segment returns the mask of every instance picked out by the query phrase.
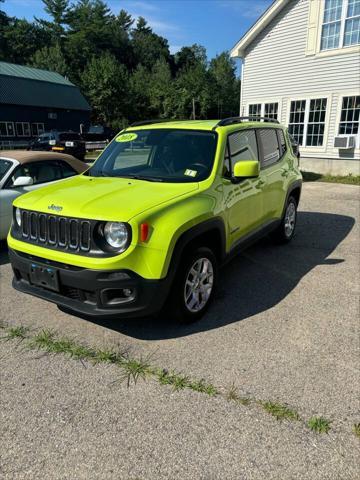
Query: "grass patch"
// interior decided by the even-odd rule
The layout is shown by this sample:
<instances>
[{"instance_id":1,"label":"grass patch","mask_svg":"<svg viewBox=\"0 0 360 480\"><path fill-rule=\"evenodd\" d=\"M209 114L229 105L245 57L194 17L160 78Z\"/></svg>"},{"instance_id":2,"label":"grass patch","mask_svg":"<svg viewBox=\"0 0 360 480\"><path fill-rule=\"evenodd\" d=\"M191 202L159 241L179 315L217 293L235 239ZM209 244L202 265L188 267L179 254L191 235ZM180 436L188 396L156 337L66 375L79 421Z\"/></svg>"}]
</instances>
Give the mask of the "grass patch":
<instances>
[{"instance_id":1,"label":"grass patch","mask_svg":"<svg viewBox=\"0 0 360 480\"><path fill-rule=\"evenodd\" d=\"M136 384L140 379L145 380L149 378L155 379L162 385L171 385L175 391L188 389L213 397L218 395L230 402L243 405L255 404L259 406L278 420L303 421L297 412L286 405L274 402L240 396L234 383L225 391L208 382L204 379L198 380L182 374L152 366L150 362L150 356L144 359L131 358L128 350L104 349L92 348L73 339L65 337L59 337L54 330L45 329L36 333L30 333L30 328L25 326L12 326L2 323L0 327L3 335L0 339L24 341L24 345L30 349L41 350L50 354L63 354L80 361L86 360L94 364L112 364L120 370L120 380L125 380L129 388L131 384ZM331 421L321 417L312 417L306 424L308 428L317 433L329 433ZM360 423L353 425L353 433L360 438Z\"/></svg>"},{"instance_id":2,"label":"grass patch","mask_svg":"<svg viewBox=\"0 0 360 480\"><path fill-rule=\"evenodd\" d=\"M349 174L345 176L329 175L324 175L312 172L308 172L302 171L303 180L306 182L323 182L336 183L356 185L360 185L360 176L356 175Z\"/></svg>"},{"instance_id":3,"label":"grass patch","mask_svg":"<svg viewBox=\"0 0 360 480\"><path fill-rule=\"evenodd\" d=\"M355 435L359 438L360 438L360 423L358 423L353 425L353 431Z\"/></svg>"},{"instance_id":4,"label":"grass patch","mask_svg":"<svg viewBox=\"0 0 360 480\"><path fill-rule=\"evenodd\" d=\"M245 406L250 404L251 402L250 398L246 397L240 396L236 387L233 383L228 389L225 394L225 397L229 402L233 402L241 404Z\"/></svg>"},{"instance_id":5,"label":"grass patch","mask_svg":"<svg viewBox=\"0 0 360 480\"><path fill-rule=\"evenodd\" d=\"M278 420L286 419L292 421L296 421L300 420L299 414L294 410L285 405L268 401L266 402L260 402L260 404L264 409L267 412L273 416Z\"/></svg>"},{"instance_id":6,"label":"grass patch","mask_svg":"<svg viewBox=\"0 0 360 480\"><path fill-rule=\"evenodd\" d=\"M328 433L331 427L330 426L330 421L323 417L312 417L307 423L308 427L313 431L320 434L323 433Z\"/></svg>"},{"instance_id":7,"label":"grass patch","mask_svg":"<svg viewBox=\"0 0 360 480\"><path fill-rule=\"evenodd\" d=\"M29 327L21 326L10 327L6 328L4 325L2 328L6 329L6 334L2 337L0 337L2 339L7 340L7 341L16 339L23 340L28 337L28 333L30 329Z\"/></svg>"}]
</instances>

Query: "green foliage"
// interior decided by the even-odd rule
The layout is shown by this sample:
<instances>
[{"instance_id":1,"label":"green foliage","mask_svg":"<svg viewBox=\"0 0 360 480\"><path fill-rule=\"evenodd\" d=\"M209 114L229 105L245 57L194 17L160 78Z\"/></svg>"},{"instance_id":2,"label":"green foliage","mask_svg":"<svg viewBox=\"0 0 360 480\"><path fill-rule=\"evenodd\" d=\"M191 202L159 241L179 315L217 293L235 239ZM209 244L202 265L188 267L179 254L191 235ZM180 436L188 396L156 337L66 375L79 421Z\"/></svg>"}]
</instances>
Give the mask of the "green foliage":
<instances>
[{"instance_id":1,"label":"green foliage","mask_svg":"<svg viewBox=\"0 0 360 480\"><path fill-rule=\"evenodd\" d=\"M129 84L128 73L126 67L118 62L111 54L107 53L100 57L93 57L86 67L82 76L83 86L84 92L87 96L94 110L96 117L100 122L118 127L122 126L123 119L127 118L129 105L131 100L129 93Z\"/></svg>"},{"instance_id":2,"label":"green foliage","mask_svg":"<svg viewBox=\"0 0 360 480\"><path fill-rule=\"evenodd\" d=\"M30 59L30 65L34 67L47 70L54 71L64 76L67 76L69 72L67 71L69 70L59 44L55 44L54 46L46 46L41 49L36 51L34 55Z\"/></svg>"},{"instance_id":3,"label":"green foliage","mask_svg":"<svg viewBox=\"0 0 360 480\"><path fill-rule=\"evenodd\" d=\"M132 121L153 118L192 118L195 112L195 118L217 118L238 114L239 81L236 77L234 61L225 52L208 62L205 48L200 45L185 46L174 55L170 54L168 41L155 33L142 16L136 20L125 10L113 13L103 0L81 0L74 2L67 0L43 0L44 10L50 20L36 19L32 22L22 19L8 17L0 8L0 60L52 70L66 76L81 88L93 108L93 121L110 125L117 130Z\"/></svg>"},{"instance_id":4,"label":"green foliage","mask_svg":"<svg viewBox=\"0 0 360 480\"><path fill-rule=\"evenodd\" d=\"M307 423L308 427L313 431L317 433L328 433L331 427L330 426L330 421L323 417L312 417Z\"/></svg>"},{"instance_id":5,"label":"green foliage","mask_svg":"<svg viewBox=\"0 0 360 480\"><path fill-rule=\"evenodd\" d=\"M299 414L294 410L285 405L273 402L268 401L266 402L260 402L261 406L263 407L265 411L272 415L278 420L286 419L291 421L300 420Z\"/></svg>"}]
</instances>

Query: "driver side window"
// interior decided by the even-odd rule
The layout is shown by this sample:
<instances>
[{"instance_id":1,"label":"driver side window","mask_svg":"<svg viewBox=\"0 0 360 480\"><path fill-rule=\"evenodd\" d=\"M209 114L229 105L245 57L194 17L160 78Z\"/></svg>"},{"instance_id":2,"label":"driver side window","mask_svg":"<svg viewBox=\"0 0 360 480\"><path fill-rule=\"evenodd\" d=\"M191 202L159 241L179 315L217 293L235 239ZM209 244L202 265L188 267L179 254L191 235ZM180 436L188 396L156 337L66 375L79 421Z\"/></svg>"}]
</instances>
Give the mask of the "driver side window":
<instances>
[{"instance_id":1,"label":"driver side window","mask_svg":"<svg viewBox=\"0 0 360 480\"><path fill-rule=\"evenodd\" d=\"M228 136L228 144L226 150L224 164L224 168L225 176L230 176L236 163L243 160L259 160L257 142L255 130L249 129L251 130L243 130L233 133Z\"/></svg>"}]
</instances>

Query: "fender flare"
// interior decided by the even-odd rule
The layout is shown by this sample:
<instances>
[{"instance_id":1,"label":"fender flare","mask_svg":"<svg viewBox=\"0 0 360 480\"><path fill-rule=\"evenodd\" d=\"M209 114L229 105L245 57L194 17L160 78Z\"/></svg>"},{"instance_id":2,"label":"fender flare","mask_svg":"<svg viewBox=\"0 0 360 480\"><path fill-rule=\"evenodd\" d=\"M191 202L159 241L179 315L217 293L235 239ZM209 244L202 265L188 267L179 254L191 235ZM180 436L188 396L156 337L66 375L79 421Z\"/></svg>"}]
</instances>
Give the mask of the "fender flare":
<instances>
[{"instance_id":1,"label":"fender flare","mask_svg":"<svg viewBox=\"0 0 360 480\"><path fill-rule=\"evenodd\" d=\"M300 188L299 202L300 200L302 185L302 180L297 180L293 182L292 182L288 188L286 196L281 218L283 218L288 201L288 200L291 195L291 194L295 189Z\"/></svg>"},{"instance_id":2,"label":"fender flare","mask_svg":"<svg viewBox=\"0 0 360 480\"><path fill-rule=\"evenodd\" d=\"M189 244L198 237L208 232L215 230L219 231L221 244L220 247L220 263L226 258L226 236L225 225L223 219L219 217L215 217L204 221L192 227L184 232L177 240L172 253L167 272L167 276L172 280L176 272L183 254Z\"/></svg>"}]
</instances>

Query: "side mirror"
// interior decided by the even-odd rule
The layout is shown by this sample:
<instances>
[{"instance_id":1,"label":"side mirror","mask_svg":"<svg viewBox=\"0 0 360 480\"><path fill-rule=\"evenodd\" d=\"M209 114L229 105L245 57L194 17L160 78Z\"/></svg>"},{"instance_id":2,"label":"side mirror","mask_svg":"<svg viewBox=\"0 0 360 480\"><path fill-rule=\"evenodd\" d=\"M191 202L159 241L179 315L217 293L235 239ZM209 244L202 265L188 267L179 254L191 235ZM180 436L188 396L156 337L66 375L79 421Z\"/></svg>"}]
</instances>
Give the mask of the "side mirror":
<instances>
[{"instance_id":1,"label":"side mirror","mask_svg":"<svg viewBox=\"0 0 360 480\"><path fill-rule=\"evenodd\" d=\"M245 178L249 178L258 177L259 175L260 169L259 162L255 160L244 160L237 162L234 166L233 176L238 179Z\"/></svg>"},{"instance_id":2,"label":"side mirror","mask_svg":"<svg viewBox=\"0 0 360 480\"><path fill-rule=\"evenodd\" d=\"M296 143L292 143L292 149L295 156L299 156L299 145Z\"/></svg>"},{"instance_id":3,"label":"side mirror","mask_svg":"<svg viewBox=\"0 0 360 480\"><path fill-rule=\"evenodd\" d=\"M33 178L26 176L20 176L16 178L12 186L15 187L23 187L33 185L34 181Z\"/></svg>"}]
</instances>

